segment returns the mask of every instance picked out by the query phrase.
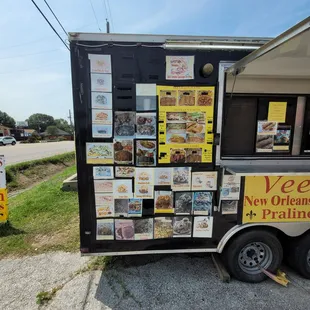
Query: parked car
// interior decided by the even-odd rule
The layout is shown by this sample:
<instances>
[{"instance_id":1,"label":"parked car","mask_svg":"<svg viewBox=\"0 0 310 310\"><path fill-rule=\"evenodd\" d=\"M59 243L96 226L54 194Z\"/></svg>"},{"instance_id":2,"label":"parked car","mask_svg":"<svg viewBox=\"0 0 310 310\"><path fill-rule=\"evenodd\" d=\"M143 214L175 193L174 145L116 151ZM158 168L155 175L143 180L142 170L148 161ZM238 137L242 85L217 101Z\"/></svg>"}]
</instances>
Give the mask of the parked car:
<instances>
[{"instance_id":1,"label":"parked car","mask_svg":"<svg viewBox=\"0 0 310 310\"><path fill-rule=\"evenodd\" d=\"M2 136L4 137L0 137L0 145L6 145L10 144L11 145L15 145L16 143L16 139L14 137L8 136Z\"/></svg>"}]
</instances>

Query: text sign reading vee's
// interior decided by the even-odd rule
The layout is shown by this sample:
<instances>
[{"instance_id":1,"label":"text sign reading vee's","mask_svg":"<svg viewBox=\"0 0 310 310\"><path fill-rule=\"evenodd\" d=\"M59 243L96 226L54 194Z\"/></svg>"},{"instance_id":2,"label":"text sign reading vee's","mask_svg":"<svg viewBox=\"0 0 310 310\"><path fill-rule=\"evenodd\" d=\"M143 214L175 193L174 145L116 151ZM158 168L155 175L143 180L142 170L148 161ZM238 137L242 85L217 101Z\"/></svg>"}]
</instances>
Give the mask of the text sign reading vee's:
<instances>
[{"instance_id":1,"label":"text sign reading vee's","mask_svg":"<svg viewBox=\"0 0 310 310\"><path fill-rule=\"evenodd\" d=\"M310 222L310 176L250 176L245 178L244 204L243 207L243 223L266 222L296 222L300 221L305 222Z\"/></svg>"}]
</instances>

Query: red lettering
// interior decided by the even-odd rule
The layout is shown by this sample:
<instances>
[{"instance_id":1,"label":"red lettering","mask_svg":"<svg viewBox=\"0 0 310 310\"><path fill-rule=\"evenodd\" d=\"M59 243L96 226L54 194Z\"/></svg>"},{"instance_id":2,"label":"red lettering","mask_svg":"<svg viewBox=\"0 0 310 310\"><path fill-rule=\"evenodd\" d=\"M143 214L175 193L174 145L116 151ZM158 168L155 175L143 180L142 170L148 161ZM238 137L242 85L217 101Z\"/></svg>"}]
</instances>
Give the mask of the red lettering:
<instances>
[{"instance_id":1,"label":"red lettering","mask_svg":"<svg viewBox=\"0 0 310 310\"><path fill-rule=\"evenodd\" d=\"M255 206L259 206L260 205L260 201L257 197L255 200L254 198L254 204Z\"/></svg>"},{"instance_id":2,"label":"red lettering","mask_svg":"<svg viewBox=\"0 0 310 310\"><path fill-rule=\"evenodd\" d=\"M280 205L278 204L282 201L281 200L280 196L276 195L272 197L271 200L272 205L275 206Z\"/></svg>"},{"instance_id":3,"label":"red lettering","mask_svg":"<svg viewBox=\"0 0 310 310\"><path fill-rule=\"evenodd\" d=\"M293 189L289 191L288 188L292 187L295 183L295 181L291 180L289 180L283 184L281 188L281 191L284 193L289 193L293 191Z\"/></svg>"},{"instance_id":4,"label":"red lettering","mask_svg":"<svg viewBox=\"0 0 310 310\"><path fill-rule=\"evenodd\" d=\"M266 219L266 218L271 212L271 210L269 209L265 209L261 210L263 211L262 219Z\"/></svg>"},{"instance_id":5,"label":"red lettering","mask_svg":"<svg viewBox=\"0 0 310 310\"><path fill-rule=\"evenodd\" d=\"M4 194L0 194L0 201L4 201Z\"/></svg>"},{"instance_id":6,"label":"red lettering","mask_svg":"<svg viewBox=\"0 0 310 310\"><path fill-rule=\"evenodd\" d=\"M266 181L266 193L270 193L268 192L279 182L282 177L283 176L279 176L276 182L271 186L269 177L268 176L264 176Z\"/></svg>"},{"instance_id":7,"label":"red lettering","mask_svg":"<svg viewBox=\"0 0 310 310\"><path fill-rule=\"evenodd\" d=\"M245 196L244 205L245 206L247 206L248 203L251 207L253 204L252 205L252 200L247 196Z\"/></svg>"},{"instance_id":8,"label":"red lettering","mask_svg":"<svg viewBox=\"0 0 310 310\"><path fill-rule=\"evenodd\" d=\"M310 191L310 188L307 190L302 191L302 189L303 189L309 186L310 184L310 180L305 180L299 184L297 188L297 191L301 193L305 193ZM302 185L305 183L307 185Z\"/></svg>"}]
</instances>

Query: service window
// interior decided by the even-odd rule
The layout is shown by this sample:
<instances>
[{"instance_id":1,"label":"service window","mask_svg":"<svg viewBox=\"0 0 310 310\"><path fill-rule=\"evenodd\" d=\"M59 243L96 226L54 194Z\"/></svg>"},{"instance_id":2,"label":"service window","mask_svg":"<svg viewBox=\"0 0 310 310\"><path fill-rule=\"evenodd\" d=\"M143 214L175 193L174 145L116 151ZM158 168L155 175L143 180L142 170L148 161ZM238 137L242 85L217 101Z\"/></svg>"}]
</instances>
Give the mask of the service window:
<instances>
[{"instance_id":1,"label":"service window","mask_svg":"<svg viewBox=\"0 0 310 310\"><path fill-rule=\"evenodd\" d=\"M292 152L292 143L294 135L294 131L297 103L297 96L291 97L255 96L230 96L225 98L224 103L222 142L222 157L277 157L275 156L287 157L291 156ZM310 119L310 108L308 115ZM310 142L309 144L309 153L310 151Z\"/></svg>"}]
</instances>

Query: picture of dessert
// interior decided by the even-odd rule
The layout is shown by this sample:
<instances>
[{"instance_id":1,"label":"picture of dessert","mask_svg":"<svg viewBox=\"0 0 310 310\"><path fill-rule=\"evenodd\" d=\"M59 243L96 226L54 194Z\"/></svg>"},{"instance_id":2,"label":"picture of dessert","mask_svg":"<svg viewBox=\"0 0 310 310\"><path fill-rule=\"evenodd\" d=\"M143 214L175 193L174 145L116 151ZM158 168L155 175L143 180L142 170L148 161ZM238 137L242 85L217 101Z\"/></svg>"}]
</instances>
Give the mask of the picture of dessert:
<instances>
[{"instance_id":1,"label":"picture of dessert","mask_svg":"<svg viewBox=\"0 0 310 310\"><path fill-rule=\"evenodd\" d=\"M213 104L213 95L212 91L207 91L209 92L203 91L198 91L198 95L197 104L199 106L212 106Z\"/></svg>"},{"instance_id":2,"label":"picture of dessert","mask_svg":"<svg viewBox=\"0 0 310 310\"><path fill-rule=\"evenodd\" d=\"M141 185L139 188L139 193L143 194L147 194L149 191L149 186L145 185Z\"/></svg>"},{"instance_id":3,"label":"picture of dessert","mask_svg":"<svg viewBox=\"0 0 310 310\"><path fill-rule=\"evenodd\" d=\"M155 185L171 185L171 177L172 169L170 168L155 168Z\"/></svg>"},{"instance_id":4,"label":"picture of dessert","mask_svg":"<svg viewBox=\"0 0 310 310\"><path fill-rule=\"evenodd\" d=\"M114 198L123 199L132 198L133 196L132 188L133 186L132 179L117 179L119 180L114 180L113 189L113 194Z\"/></svg>"},{"instance_id":5,"label":"picture of dessert","mask_svg":"<svg viewBox=\"0 0 310 310\"><path fill-rule=\"evenodd\" d=\"M155 191L155 212L156 214L156 210L168 209L172 209L173 208L172 193L171 191Z\"/></svg>"}]
</instances>

